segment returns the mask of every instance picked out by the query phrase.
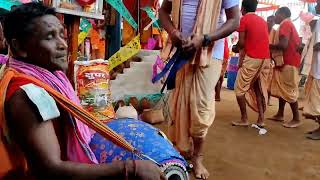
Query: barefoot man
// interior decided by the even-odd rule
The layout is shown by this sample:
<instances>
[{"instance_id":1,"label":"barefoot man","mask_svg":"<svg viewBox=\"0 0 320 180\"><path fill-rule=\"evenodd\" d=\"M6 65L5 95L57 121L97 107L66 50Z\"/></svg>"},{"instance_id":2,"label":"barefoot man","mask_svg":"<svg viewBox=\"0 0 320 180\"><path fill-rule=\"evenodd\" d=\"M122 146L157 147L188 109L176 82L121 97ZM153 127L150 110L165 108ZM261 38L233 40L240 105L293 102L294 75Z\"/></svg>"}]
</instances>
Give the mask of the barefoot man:
<instances>
[{"instance_id":1,"label":"barefoot man","mask_svg":"<svg viewBox=\"0 0 320 180\"><path fill-rule=\"evenodd\" d=\"M189 61L177 72L175 89L170 93L169 104L171 110L170 115L172 120L169 124L169 138L184 156L192 158L196 178L204 179L208 179L209 173L203 164L203 151L204 141L209 128L213 122L215 114L214 99L214 89L220 75L222 62L212 58L212 51L214 42L227 36L233 32L237 28L239 21L239 13L238 0L171 0L164 0L159 13L162 25L169 34L171 41L162 52L163 55L167 48L176 47L183 53ZM221 27L217 26L218 20L221 9L226 12L227 20ZM168 59L168 56L162 55L162 59ZM220 66L216 65L220 62Z\"/></svg>"},{"instance_id":2,"label":"barefoot man","mask_svg":"<svg viewBox=\"0 0 320 180\"><path fill-rule=\"evenodd\" d=\"M295 27L290 19L291 15L290 9L287 7L282 7L278 9L275 15L275 20L276 24L280 24L279 31L279 44L270 45L270 50L281 50L283 53L283 63L277 64L273 75L271 87L271 95L279 98L279 106L278 113L269 119L279 121L284 121L284 109L287 102L290 104L292 111L293 115L293 119L289 122L283 124L283 126L289 128L293 128L298 127L301 123L299 116L297 98L298 100L298 93L299 73L298 71L300 66L301 56L299 52L299 49L301 42Z\"/></svg>"},{"instance_id":3,"label":"barefoot man","mask_svg":"<svg viewBox=\"0 0 320 180\"><path fill-rule=\"evenodd\" d=\"M320 123L320 20L317 20L316 25L314 29L314 36L315 34L314 41L313 52L311 52L313 55L311 69L309 77L308 77L311 84L306 89L306 100L303 114L306 118L315 120L319 125ZM314 140L320 140L320 125L317 129L307 134L307 138ZM320 14L320 0L318 0L315 8L317 14Z\"/></svg>"},{"instance_id":4,"label":"barefoot man","mask_svg":"<svg viewBox=\"0 0 320 180\"><path fill-rule=\"evenodd\" d=\"M239 69L236 81L235 91L241 114L241 120L231 123L235 126L248 126L249 124L246 109L246 101L251 108L260 114L259 115L257 122L257 126L264 126L264 112L266 108L265 101L267 99L266 82L267 73L269 72L270 56L269 49L268 28L265 20L255 14L258 2L257 0L242 0L242 12L243 16L240 21L239 34L239 41L236 47L242 52L239 58Z\"/></svg>"}]
</instances>

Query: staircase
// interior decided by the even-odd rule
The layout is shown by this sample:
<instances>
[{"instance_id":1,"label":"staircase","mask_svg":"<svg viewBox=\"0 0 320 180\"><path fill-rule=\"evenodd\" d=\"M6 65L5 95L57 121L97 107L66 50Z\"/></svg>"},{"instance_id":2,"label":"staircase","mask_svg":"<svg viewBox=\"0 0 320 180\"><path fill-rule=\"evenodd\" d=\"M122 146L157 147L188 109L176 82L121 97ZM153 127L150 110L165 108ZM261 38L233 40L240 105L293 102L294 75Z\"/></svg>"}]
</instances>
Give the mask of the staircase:
<instances>
[{"instance_id":1,"label":"staircase","mask_svg":"<svg viewBox=\"0 0 320 180\"><path fill-rule=\"evenodd\" d=\"M154 84L151 82L152 74L152 67L156 59L160 52L158 51L145 50L141 50L136 56L140 57L143 60L140 62L130 62L130 68L125 68L123 74L118 74L115 80L111 80L111 87L112 97L114 101L116 101L124 98L125 95L142 95L159 93L161 89L162 85L160 82Z\"/></svg>"}]
</instances>

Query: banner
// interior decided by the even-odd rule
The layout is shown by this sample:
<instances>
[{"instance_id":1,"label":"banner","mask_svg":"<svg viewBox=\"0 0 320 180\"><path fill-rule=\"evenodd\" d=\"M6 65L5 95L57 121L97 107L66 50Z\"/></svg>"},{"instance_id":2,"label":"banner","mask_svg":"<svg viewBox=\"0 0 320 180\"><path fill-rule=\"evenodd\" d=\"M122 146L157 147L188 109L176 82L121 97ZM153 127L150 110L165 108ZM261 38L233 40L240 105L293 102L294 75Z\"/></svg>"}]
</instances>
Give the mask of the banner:
<instances>
[{"instance_id":1,"label":"banner","mask_svg":"<svg viewBox=\"0 0 320 180\"><path fill-rule=\"evenodd\" d=\"M154 26L160 29L160 27L158 19L154 14L154 12L151 7L147 6L143 8L140 8L145 11L150 19L151 19L153 24L154 24Z\"/></svg>"},{"instance_id":2,"label":"banner","mask_svg":"<svg viewBox=\"0 0 320 180\"><path fill-rule=\"evenodd\" d=\"M123 47L117 52L108 59L109 65L109 71L111 71L111 70L124 62L139 52L141 48L140 41L140 34L137 35L137 36L130 41L127 45Z\"/></svg>"},{"instance_id":3,"label":"banner","mask_svg":"<svg viewBox=\"0 0 320 180\"><path fill-rule=\"evenodd\" d=\"M152 79L153 79L157 76L158 72L158 68L159 69L162 71L164 69L165 65L164 63L158 55L157 58L154 64L153 65L153 70Z\"/></svg>"},{"instance_id":4,"label":"banner","mask_svg":"<svg viewBox=\"0 0 320 180\"><path fill-rule=\"evenodd\" d=\"M259 8L256 9L256 12L267 11L280 9L278 8L281 6L277 5L273 5L271 6Z\"/></svg>"},{"instance_id":5,"label":"banner","mask_svg":"<svg viewBox=\"0 0 320 180\"><path fill-rule=\"evenodd\" d=\"M0 8L6 9L6 10L10 11L12 6L16 6L21 5L21 4L22 3L17 0L0 0Z\"/></svg>"},{"instance_id":6,"label":"banner","mask_svg":"<svg viewBox=\"0 0 320 180\"><path fill-rule=\"evenodd\" d=\"M316 0L302 0L303 2L312 3L316 3L318 1Z\"/></svg>"},{"instance_id":7,"label":"banner","mask_svg":"<svg viewBox=\"0 0 320 180\"><path fill-rule=\"evenodd\" d=\"M130 13L121 0L106 0L113 8L117 10L120 15L125 18L128 23L136 30L138 29L138 26L134 19L131 15Z\"/></svg>"},{"instance_id":8,"label":"banner","mask_svg":"<svg viewBox=\"0 0 320 180\"><path fill-rule=\"evenodd\" d=\"M85 39L88 35L89 32L92 27L92 24L85 18L81 18L80 24L80 28L81 32L78 35L78 46L80 46L80 45Z\"/></svg>"},{"instance_id":9,"label":"banner","mask_svg":"<svg viewBox=\"0 0 320 180\"><path fill-rule=\"evenodd\" d=\"M79 46L83 43L85 39L88 35L88 33L86 32L80 32L78 35L78 46Z\"/></svg>"},{"instance_id":10,"label":"banner","mask_svg":"<svg viewBox=\"0 0 320 180\"><path fill-rule=\"evenodd\" d=\"M88 31L92 28L92 24L85 18L81 18L80 25L80 30L86 32L90 32Z\"/></svg>"}]
</instances>

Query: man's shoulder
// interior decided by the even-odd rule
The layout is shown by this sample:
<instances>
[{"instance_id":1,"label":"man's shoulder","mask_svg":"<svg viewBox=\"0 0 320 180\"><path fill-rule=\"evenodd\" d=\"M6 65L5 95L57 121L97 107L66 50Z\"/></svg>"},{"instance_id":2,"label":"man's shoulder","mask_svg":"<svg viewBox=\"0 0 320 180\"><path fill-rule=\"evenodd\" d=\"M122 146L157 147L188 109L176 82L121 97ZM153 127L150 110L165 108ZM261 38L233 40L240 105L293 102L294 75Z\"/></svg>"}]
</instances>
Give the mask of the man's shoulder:
<instances>
[{"instance_id":1,"label":"man's shoulder","mask_svg":"<svg viewBox=\"0 0 320 180\"><path fill-rule=\"evenodd\" d=\"M19 89L12 93L12 94L9 99L6 100L5 103L6 110L9 112L14 112L19 113L26 110L26 107L30 107L27 109L34 109L36 112L36 110L31 102L28 97L26 93L26 92L21 89ZM18 107L20 108L17 108Z\"/></svg>"},{"instance_id":2,"label":"man's shoulder","mask_svg":"<svg viewBox=\"0 0 320 180\"><path fill-rule=\"evenodd\" d=\"M12 104L8 107L13 107L15 106L11 106L15 104L19 104L22 106L27 106L35 112L40 113L41 116L43 121L54 119L60 116L60 113L56 103L54 99L42 88L31 83L30 83L22 86L21 86L12 93L11 97L7 101L9 105ZM16 106L19 107L18 105Z\"/></svg>"}]
</instances>

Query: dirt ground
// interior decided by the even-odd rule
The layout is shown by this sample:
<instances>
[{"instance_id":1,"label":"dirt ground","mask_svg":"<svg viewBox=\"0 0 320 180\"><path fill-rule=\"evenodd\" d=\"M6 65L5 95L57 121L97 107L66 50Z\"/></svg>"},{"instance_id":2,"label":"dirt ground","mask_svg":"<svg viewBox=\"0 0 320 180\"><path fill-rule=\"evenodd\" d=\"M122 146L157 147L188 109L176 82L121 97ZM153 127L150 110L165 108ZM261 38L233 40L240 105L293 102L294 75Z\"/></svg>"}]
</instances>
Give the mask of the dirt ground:
<instances>
[{"instance_id":1,"label":"dirt ground","mask_svg":"<svg viewBox=\"0 0 320 180\"><path fill-rule=\"evenodd\" d=\"M205 164L211 175L209 179L220 180L320 180L320 141L312 141L305 138L305 133L317 127L315 122L303 119L304 124L300 127L296 129L286 129L279 123L267 120L266 123L268 131L266 135L259 135L257 129L251 128L235 127L231 126L231 121L239 119L240 115L233 91L225 89L222 92L222 101L216 104L216 108L217 113L214 124L209 131L205 151ZM269 106L265 117L269 117L276 113L277 107L277 100L273 98L272 101L273 106ZM254 123L258 115L248 108L250 122ZM290 120L292 117L289 105L286 108L285 120ZM194 175L190 174L192 180Z\"/></svg>"}]
</instances>

